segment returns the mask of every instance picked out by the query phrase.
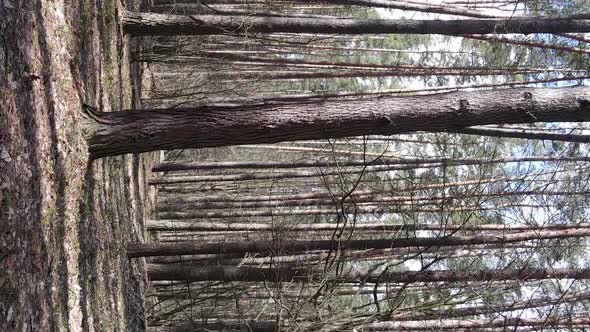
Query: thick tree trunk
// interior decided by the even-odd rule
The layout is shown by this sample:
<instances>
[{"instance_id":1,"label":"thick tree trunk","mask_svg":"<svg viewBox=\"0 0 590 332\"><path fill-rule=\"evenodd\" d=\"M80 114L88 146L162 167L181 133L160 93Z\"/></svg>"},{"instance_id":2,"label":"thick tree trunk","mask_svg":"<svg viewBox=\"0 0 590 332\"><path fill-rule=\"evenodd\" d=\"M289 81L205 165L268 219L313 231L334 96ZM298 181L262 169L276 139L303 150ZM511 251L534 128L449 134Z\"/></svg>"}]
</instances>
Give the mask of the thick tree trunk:
<instances>
[{"instance_id":1,"label":"thick tree trunk","mask_svg":"<svg viewBox=\"0 0 590 332\"><path fill-rule=\"evenodd\" d=\"M451 131L477 125L523 123L550 121L580 122L590 120L590 88L579 87L560 89L520 89L479 92L461 92L442 95L393 98L383 98L375 100L328 102L318 105L302 105L231 107L214 107L183 109L168 109L103 113L98 117L94 132L89 136L89 149L92 157L97 158L112 155L170 149L183 149L302 140L336 138L377 134L386 135L419 131Z\"/></svg>"},{"instance_id":2,"label":"thick tree trunk","mask_svg":"<svg viewBox=\"0 0 590 332\"><path fill-rule=\"evenodd\" d=\"M300 33L355 34L434 34L453 35L503 33L520 33L524 34L537 33L584 33L590 31L590 20L565 18L525 18L491 19L447 20L394 20L372 19L326 19L304 18L262 17L208 15L197 15L189 16L147 13L126 12L123 18L123 27L125 32L134 35L177 35L182 34L201 35L243 33L270 33L277 32Z\"/></svg>"},{"instance_id":3,"label":"thick tree trunk","mask_svg":"<svg viewBox=\"0 0 590 332\"><path fill-rule=\"evenodd\" d=\"M299 282L326 280L350 283L357 283L361 282L372 283L456 282L508 280L520 280L563 279L590 279L590 269L525 269L515 270L511 269L485 270L472 272L451 270L388 272L371 272L367 273L347 272L337 276L318 273L303 269L291 269L287 268L281 269L238 267L214 267L192 266L188 264L147 264L148 277L152 280L214 281L243 281L256 282L301 281Z\"/></svg>"},{"instance_id":4,"label":"thick tree trunk","mask_svg":"<svg viewBox=\"0 0 590 332\"><path fill-rule=\"evenodd\" d=\"M511 243L525 241L545 239L557 239L581 237L590 235L590 229L566 229L553 231L534 231L511 234L504 234L493 236L454 236L422 238L380 239L340 241L323 240L307 241L259 241L224 243L210 243L190 242L166 244L133 244L128 246L127 253L128 257L164 256L169 256L189 254L215 254L238 253L298 253L313 250L358 250L416 247L442 247L467 245Z\"/></svg>"}]
</instances>

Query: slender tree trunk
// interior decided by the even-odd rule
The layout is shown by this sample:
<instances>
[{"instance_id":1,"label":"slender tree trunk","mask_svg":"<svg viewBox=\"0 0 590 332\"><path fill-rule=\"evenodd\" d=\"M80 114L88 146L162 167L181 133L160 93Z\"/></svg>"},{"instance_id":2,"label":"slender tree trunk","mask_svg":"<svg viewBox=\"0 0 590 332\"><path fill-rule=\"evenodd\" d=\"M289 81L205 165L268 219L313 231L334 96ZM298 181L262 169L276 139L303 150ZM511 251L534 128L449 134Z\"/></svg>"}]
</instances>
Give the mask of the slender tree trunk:
<instances>
[{"instance_id":1,"label":"slender tree trunk","mask_svg":"<svg viewBox=\"0 0 590 332\"><path fill-rule=\"evenodd\" d=\"M122 20L124 32L135 35L177 35L181 34L202 35L242 33L268 33L277 32L300 33L355 34L434 34L453 35L503 33L520 33L524 34L539 33L584 33L590 31L590 20L563 18L541 18L537 17L527 18L451 20L405 20L361 19L331 19L262 17L199 15L187 16L163 14L126 12Z\"/></svg>"},{"instance_id":2,"label":"slender tree trunk","mask_svg":"<svg viewBox=\"0 0 590 332\"><path fill-rule=\"evenodd\" d=\"M184 332L207 331L233 331L256 332L278 332L280 330L276 321L250 320L246 321L242 320L226 320L210 323L205 323L195 320L187 323L168 326L154 326L148 327L147 332Z\"/></svg>"},{"instance_id":3,"label":"slender tree trunk","mask_svg":"<svg viewBox=\"0 0 590 332\"><path fill-rule=\"evenodd\" d=\"M555 141L574 142L590 143L590 135L572 134L550 133L537 130L521 130L506 128L494 128L479 127L475 128L467 128L459 130L458 132L471 135L486 136L498 137L517 138Z\"/></svg>"},{"instance_id":4,"label":"slender tree trunk","mask_svg":"<svg viewBox=\"0 0 590 332\"><path fill-rule=\"evenodd\" d=\"M158 231L211 231L234 232L252 231L263 232L275 230L296 231L326 231L343 229L342 225L331 223L298 224L288 225L283 227L264 223L227 223L194 221L196 222L180 221L158 220L148 220L146 224L147 230ZM504 225L496 224L474 225L449 225L427 224L407 224L359 223L353 226L347 226L346 228L362 231L372 230L381 231L414 231L418 230L449 231L465 230L466 231L499 231L503 232L520 231L568 229L577 229L590 228L590 224L563 224L534 227L526 225Z\"/></svg>"},{"instance_id":5,"label":"slender tree trunk","mask_svg":"<svg viewBox=\"0 0 590 332\"><path fill-rule=\"evenodd\" d=\"M263 172L234 174L216 175L179 176L168 176L156 177L148 181L150 185L172 184L179 183L185 183L237 181L260 180L272 180L298 178L332 176L337 176L347 174L351 174L370 173L412 169L413 167L405 165L404 166L396 165L372 165L362 168L352 169L329 170L324 172L318 171L308 171L270 172Z\"/></svg>"},{"instance_id":6,"label":"slender tree trunk","mask_svg":"<svg viewBox=\"0 0 590 332\"><path fill-rule=\"evenodd\" d=\"M484 66L427 66L416 64L409 65L405 64L396 65L377 63L318 61L319 60L297 59L270 57L254 57L233 53L219 54L221 53L199 50L194 51L180 51L170 56L151 55L147 54L139 57L137 61L154 62L158 61L167 62L173 62L177 61L180 63L210 59L222 60L226 62L233 62L249 64L276 64L286 67L307 68L311 67L316 68L341 69L369 69L377 71L388 71L411 70L462 72L488 73L508 74L520 72L525 72L529 73L540 72L551 70L561 70L569 73L576 72L586 72L583 70L578 70L570 68L532 68L512 66Z\"/></svg>"},{"instance_id":7,"label":"slender tree trunk","mask_svg":"<svg viewBox=\"0 0 590 332\"><path fill-rule=\"evenodd\" d=\"M435 271L373 272L366 273L350 272L345 272L341 275L325 275L321 273L314 273L310 270L294 269L277 269L242 267L213 267L193 266L185 264L147 264L148 277L152 280L216 281L243 281L256 282L301 281L299 282L326 280L350 283L389 283L444 282L490 281L505 280L521 280L564 279L590 279L590 269L533 269L527 268L518 270L510 269L472 271L440 270Z\"/></svg>"},{"instance_id":8,"label":"slender tree trunk","mask_svg":"<svg viewBox=\"0 0 590 332\"><path fill-rule=\"evenodd\" d=\"M174 193L169 193L161 196L158 200L161 204L176 203L191 203L214 202L250 202L273 201L303 200L310 199L331 199L335 198L339 200L345 195L352 197L365 195L380 194L385 195L404 192L415 192L436 189L446 189L456 187L469 186L473 185L480 186L486 184L501 182L527 181L531 182L537 180L534 178L541 175L554 174L557 172L547 172L545 173L536 173L529 175L514 177L499 177L488 179L477 179L454 182L446 182L417 186L410 186L402 188L397 188L393 191L383 190L358 190L351 193L329 192L324 191L299 194L270 195L241 195L239 196L226 194L222 195L187 196ZM201 189L195 188L196 191Z\"/></svg>"},{"instance_id":9,"label":"slender tree trunk","mask_svg":"<svg viewBox=\"0 0 590 332\"><path fill-rule=\"evenodd\" d=\"M397 331L401 330L424 331L432 331L464 329L490 328L497 327L504 328L504 331L511 330L516 330L514 327L524 326L539 327L545 328L550 327L561 327L565 328L575 326L588 326L590 323L590 318L575 318L571 317L555 318L502 318L490 319L448 320L438 320L405 322L387 321L377 322L361 325L362 331ZM507 329L507 327L513 327L512 329Z\"/></svg>"},{"instance_id":10,"label":"slender tree trunk","mask_svg":"<svg viewBox=\"0 0 590 332\"><path fill-rule=\"evenodd\" d=\"M291 102L324 102L328 99L354 97L358 98L367 97L373 97L408 94L420 94L442 92L463 91L466 89L489 88L494 87L508 87L525 86L531 84L545 83L567 81L576 81L590 79L590 76L566 77L550 79L523 81L512 81L500 83L495 83L479 84L459 86L448 86L417 89L405 89L387 90L364 92L342 92L306 94L271 95L267 96L250 96L252 97L233 100L224 100L225 103L235 103L239 104L250 103L264 103L268 104L273 103L277 104Z\"/></svg>"},{"instance_id":11,"label":"slender tree trunk","mask_svg":"<svg viewBox=\"0 0 590 332\"><path fill-rule=\"evenodd\" d=\"M441 247L486 244L498 244L545 239L557 239L581 237L590 235L590 229L554 230L552 231L534 231L511 234L504 234L496 236L453 236L426 238L413 238L391 239L336 241L327 240L305 241L284 241L280 243L273 241L260 241L225 243L208 243L190 242L166 244L134 244L128 246L127 253L128 257L164 256L190 254L207 254L244 253L279 253L298 253L313 250L359 250L416 247Z\"/></svg>"},{"instance_id":12,"label":"slender tree trunk","mask_svg":"<svg viewBox=\"0 0 590 332\"><path fill-rule=\"evenodd\" d=\"M580 54L590 54L590 50L582 48L551 44L533 40L521 40L509 37L499 36L491 36L475 34L471 34L473 35L464 36L469 38L474 39L492 42L496 42L515 45L519 45L529 47L562 51Z\"/></svg>"},{"instance_id":13,"label":"slender tree trunk","mask_svg":"<svg viewBox=\"0 0 590 332\"><path fill-rule=\"evenodd\" d=\"M412 314L406 315L402 314L394 316L395 320L420 320L435 319L441 317L449 318L486 315L503 312L515 311L519 310L536 308L546 306L557 305L565 303L584 301L590 299L590 292L566 294L559 297L546 297L521 301L508 302L501 304L489 304L474 306L434 310L418 314Z\"/></svg>"},{"instance_id":14,"label":"slender tree trunk","mask_svg":"<svg viewBox=\"0 0 590 332\"><path fill-rule=\"evenodd\" d=\"M337 215L339 211L334 208L330 209L311 209L305 210L295 209L286 211L260 210L228 211L205 211L183 212L165 212L158 214L161 219L183 219L206 218L230 218L253 217L267 217L292 216L302 216ZM388 207L378 206L368 206L352 207L346 211L346 213L358 215L365 214L394 213L400 214L405 213L415 214L416 213L442 213L484 211L494 211L508 208L525 207L538 208L540 205L514 203L498 205L492 207L472 206L452 208L426 208L416 204L412 207L408 207L392 206Z\"/></svg>"},{"instance_id":15,"label":"slender tree trunk","mask_svg":"<svg viewBox=\"0 0 590 332\"><path fill-rule=\"evenodd\" d=\"M564 157L536 156L534 157L524 157L492 159L456 158L402 159L386 159L341 161L305 160L298 160L293 162L273 161L247 161L213 162L202 161L196 162L180 162L168 161L157 164L152 167L152 172L166 172L177 171L200 170L241 169L265 169L288 168L305 168L328 167L354 167L376 165L408 164L412 165L438 163L443 163L446 165L456 165L509 163L528 162L551 162L555 161L564 162L586 162L590 161L590 157Z\"/></svg>"},{"instance_id":16,"label":"slender tree trunk","mask_svg":"<svg viewBox=\"0 0 590 332\"><path fill-rule=\"evenodd\" d=\"M579 87L562 89L520 89L480 92L469 92L451 93L441 96L425 96L339 102L329 102L319 105L300 105L240 107L219 107L184 109L170 109L100 113L86 111L96 122L89 138L89 149L92 157L97 158L112 155L170 149L198 148L287 141L335 138L376 134L385 135L418 131L436 131L455 130L476 125L554 121L578 122L590 120L590 88Z\"/></svg>"},{"instance_id":17,"label":"slender tree trunk","mask_svg":"<svg viewBox=\"0 0 590 332\"><path fill-rule=\"evenodd\" d=\"M317 79L324 78L376 77L389 77L393 76L400 77L431 76L482 76L505 75L527 74L538 73L549 71L559 71L559 69L555 70L530 70L508 69L504 70L484 69L479 69L463 70L438 68L426 69L406 69L384 70L379 69L373 70L313 70L309 68L305 71L301 70L288 71L281 69L274 71L269 71L263 68L257 71L252 71L240 70L217 72L213 71L209 72L190 72L190 75L194 75L201 76L203 80L258 80L262 81L269 80ZM163 73L158 75L160 79L166 79L176 80L186 73ZM173 63L173 59L168 59L165 61Z\"/></svg>"},{"instance_id":18,"label":"slender tree trunk","mask_svg":"<svg viewBox=\"0 0 590 332\"><path fill-rule=\"evenodd\" d=\"M452 7L447 4L439 5L426 2L422 3L415 1L411 2L405 1L379 0L298 0L302 2L315 2L325 4L351 6L349 5L374 8L384 8L433 13L479 18L494 18L494 16L481 11L474 10L458 7Z\"/></svg>"},{"instance_id":19,"label":"slender tree trunk","mask_svg":"<svg viewBox=\"0 0 590 332\"><path fill-rule=\"evenodd\" d=\"M274 200L243 202L192 202L172 201L158 204L158 211L180 211L210 209L221 209L225 210L255 208L309 207L310 206L333 206L339 204L355 204L360 206L364 203L371 205L378 205L373 203L396 205L409 205L413 206L425 204L438 204L443 202L448 205L458 202L469 201L474 198L473 192L461 194L414 196L396 196L384 195L379 191L369 194L352 196L344 200L338 197L330 198L314 198L302 200ZM541 196L545 197L556 196L585 196L590 194L590 191L554 191L535 190L531 191L506 191L494 193L480 194L476 196L476 200L482 200L489 201L490 198L502 198L520 196Z\"/></svg>"}]
</instances>

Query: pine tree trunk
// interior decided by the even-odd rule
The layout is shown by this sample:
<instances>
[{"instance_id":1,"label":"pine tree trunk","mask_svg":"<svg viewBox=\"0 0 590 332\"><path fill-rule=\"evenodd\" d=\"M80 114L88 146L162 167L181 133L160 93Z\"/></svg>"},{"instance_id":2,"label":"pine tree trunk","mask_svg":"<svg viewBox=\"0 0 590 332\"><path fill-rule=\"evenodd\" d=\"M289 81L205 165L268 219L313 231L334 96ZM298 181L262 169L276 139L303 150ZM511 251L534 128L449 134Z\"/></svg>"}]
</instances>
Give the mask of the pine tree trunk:
<instances>
[{"instance_id":1,"label":"pine tree trunk","mask_svg":"<svg viewBox=\"0 0 590 332\"><path fill-rule=\"evenodd\" d=\"M517 331L516 327L527 327L525 326L539 327L542 329L562 327L565 331L574 326L588 326L590 319L585 317L581 318L575 318L570 316L557 319L551 317L533 318L520 317L514 318L478 319L462 320L440 320L400 322L394 321L388 321L369 323L362 326L363 331L397 331L401 330L420 331L451 331L459 329L502 328L502 331ZM512 326L512 329L507 328Z\"/></svg>"},{"instance_id":2,"label":"pine tree trunk","mask_svg":"<svg viewBox=\"0 0 590 332\"><path fill-rule=\"evenodd\" d=\"M299 33L353 34L435 34L452 35L506 33L583 33L590 31L590 20L563 18L520 18L498 19L438 20L394 20L372 19L326 19L304 18L262 17L208 15L197 15L189 16L162 14L126 12L122 20L124 32L135 35L176 35L183 34L200 35L246 33L271 33L276 32Z\"/></svg>"},{"instance_id":3,"label":"pine tree trunk","mask_svg":"<svg viewBox=\"0 0 590 332\"><path fill-rule=\"evenodd\" d=\"M170 256L188 254L214 254L237 253L299 253L311 250L358 250L416 247L441 247L486 244L500 244L543 239L559 239L581 237L590 235L590 229L583 229L570 229L551 231L534 231L511 234L503 234L499 236L459 236L388 239L355 240L345 241L318 240L310 241L284 241L280 243L273 241L259 241L224 243L211 243L187 242L164 244L134 244L128 246L127 253L128 257L164 256Z\"/></svg>"},{"instance_id":4,"label":"pine tree trunk","mask_svg":"<svg viewBox=\"0 0 590 332\"><path fill-rule=\"evenodd\" d=\"M452 131L475 125L562 121L577 122L590 120L590 88L579 87L559 89L519 89L479 92L462 92L440 95L407 97L357 101L337 101L320 104L234 107L212 107L181 109L167 109L103 113L96 117L96 124L89 138L89 149L92 157L96 158L113 155L161 150L200 148L234 145L317 139L337 138L367 135L387 135L420 131Z\"/></svg>"},{"instance_id":5,"label":"pine tree trunk","mask_svg":"<svg viewBox=\"0 0 590 332\"><path fill-rule=\"evenodd\" d=\"M472 271L442 270L433 271L375 272L364 273L352 272L343 272L342 275L334 276L303 269L291 269L287 268L281 269L240 267L206 266L192 266L188 264L147 264L148 277L152 280L213 281L241 281L258 282L297 281L301 282L325 280L352 283L364 282L369 283L388 283L443 282L489 281L502 280L539 280L552 278L559 279L565 278L578 280L585 279L590 279L590 269L532 269L528 268L516 270L510 269Z\"/></svg>"},{"instance_id":6,"label":"pine tree trunk","mask_svg":"<svg viewBox=\"0 0 590 332\"><path fill-rule=\"evenodd\" d=\"M372 230L379 231L413 231L420 230L451 231L465 230L466 231L502 231L500 232L554 230L559 229L590 228L590 224L564 224L550 225L535 227L526 225L498 224L470 225L450 225L428 224L397 224L375 223L360 223L356 225L347 227L356 231L368 231ZM147 220L146 225L147 229L153 231L211 231L234 232L256 231L257 232L269 232L273 230L283 230L283 227L264 223L230 223L197 221L193 222L187 221L153 220ZM338 225L333 223L307 223L305 224L296 224L284 226L284 231L331 231L343 229L342 225Z\"/></svg>"},{"instance_id":7,"label":"pine tree trunk","mask_svg":"<svg viewBox=\"0 0 590 332\"><path fill-rule=\"evenodd\" d=\"M331 161L298 160L293 162L275 161L243 161L215 162L167 161L157 164L152 167L152 172L166 172L196 170L246 169L265 169L288 168L305 168L328 167L354 167L374 165L391 165L395 164L406 165L413 165L417 167L420 164L443 163L446 165L476 165L521 162L548 162L557 161L561 162L578 161L590 161L590 157L566 157L537 156L533 157L506 158L496 159L456 158L452 159L445 158L397 159L390 159L382 158L373 160Z\"/></svg>"}]
</instances>

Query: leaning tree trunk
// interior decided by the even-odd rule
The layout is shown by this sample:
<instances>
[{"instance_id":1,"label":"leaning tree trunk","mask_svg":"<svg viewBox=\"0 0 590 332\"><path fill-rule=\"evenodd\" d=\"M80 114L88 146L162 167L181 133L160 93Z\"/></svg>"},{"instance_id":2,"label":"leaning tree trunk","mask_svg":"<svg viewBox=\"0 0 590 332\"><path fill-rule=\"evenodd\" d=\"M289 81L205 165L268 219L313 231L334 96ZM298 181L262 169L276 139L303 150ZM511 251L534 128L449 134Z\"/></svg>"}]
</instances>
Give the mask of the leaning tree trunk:
<instances>
[{"instance_id":1,"label":"leaning tree trunk","mask_svg":"<svg viewBox=\"0 0 590 332\"><path fill-rule=\"evenodd\" d=\"M554 89L519 89L478 92L460 92L441 95L404 97L356 101L337 101L317 104L264 106L184 108L100 113L84 108L93 122L89 136L89 150L93 158L122 154L162 150L215 147L232 145L333 138L368 135L387 135L419 131L451 131L475 125L543 122L580 122L590 120L590 87Z\"/></svg>"},{"instance_id":2,"label":"leaning tree trunk","mask_svg":"<svg viewBox=\"0 0 590 332\"><path fill-rule=\"evenodd\" d=\"M190 16L163 14L126 12L123 18L123 27L125 32L135 35L175 35L182 34L201 35L243 33L247 34L283 32L291 33L362 34L436 34L453 35L476 34L505 33L557 33L580 32L584 33L590 31L590 20L566 18L541 18L537 17L527 18L448 20L397 20L375 19L343 19L339 18L329 19L305 18L232 16L212 15L194 15Z\"/></svg>"}]
</instances>

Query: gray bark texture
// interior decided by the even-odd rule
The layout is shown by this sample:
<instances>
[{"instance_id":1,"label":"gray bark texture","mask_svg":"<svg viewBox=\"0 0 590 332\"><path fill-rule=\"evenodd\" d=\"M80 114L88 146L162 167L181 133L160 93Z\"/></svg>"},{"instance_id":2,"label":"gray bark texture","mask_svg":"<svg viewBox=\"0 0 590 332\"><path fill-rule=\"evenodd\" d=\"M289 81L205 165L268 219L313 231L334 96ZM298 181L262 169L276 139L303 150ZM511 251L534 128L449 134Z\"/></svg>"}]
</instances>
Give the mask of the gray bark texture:
<instances>
[{"instance_id":1,"label":"gray bark texture","mask_svg":"<svg viewBox=\"0 0 590 332\"><path fill-rule=\"evenodd\" d=\"M336 138L367 135L388 135L418 131L452 131L476 125L542 122L581 122L590 120L590 87L539 89L515 89L480 92L461 92L427 96L396 97L357 101L338 101L316 104L265 106L181 108L114 112L95 115L96 123L94 130L88 137L91 156L95 158L113 155L161 150L203 148L245 144L272 143L287 141Z\"/></svg>"}]
</instances>

